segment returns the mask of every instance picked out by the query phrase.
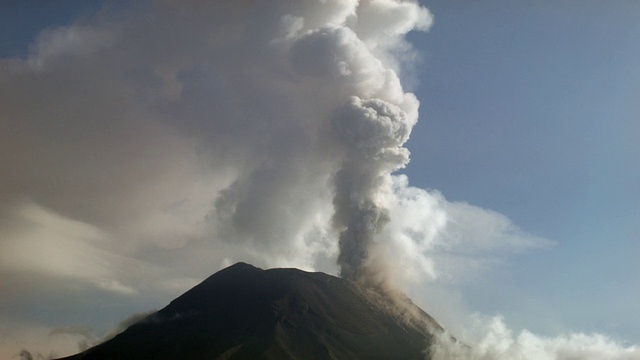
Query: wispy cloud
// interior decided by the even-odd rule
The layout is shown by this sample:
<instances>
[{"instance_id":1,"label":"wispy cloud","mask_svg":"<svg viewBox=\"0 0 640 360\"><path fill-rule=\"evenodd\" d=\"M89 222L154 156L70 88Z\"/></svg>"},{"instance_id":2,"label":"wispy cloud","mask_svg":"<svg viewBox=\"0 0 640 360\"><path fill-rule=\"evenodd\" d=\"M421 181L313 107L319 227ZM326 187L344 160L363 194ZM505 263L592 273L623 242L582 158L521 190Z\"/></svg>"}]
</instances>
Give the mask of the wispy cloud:
<instances>
[{"instance_id":1,"label":"wispy cloud","mask_svg":"<svg viewBox=\"0 0 640 360\"><path fill-rule=\"evenodd\" d=\"M125 268L132 267L133 260L122 257L108 248L112 245L107 242L107 234L94 226L79 221L66 218L31 202L26 202L15 206L5 221L10 223L1 228L0 236L4 239L0 244L1 267L4 273L23 272L46 278L53 278L82 281L105 290L127 294L132 294L136 292L133 288L122 283L118 279Z\"/></svg>"}]
</instances>

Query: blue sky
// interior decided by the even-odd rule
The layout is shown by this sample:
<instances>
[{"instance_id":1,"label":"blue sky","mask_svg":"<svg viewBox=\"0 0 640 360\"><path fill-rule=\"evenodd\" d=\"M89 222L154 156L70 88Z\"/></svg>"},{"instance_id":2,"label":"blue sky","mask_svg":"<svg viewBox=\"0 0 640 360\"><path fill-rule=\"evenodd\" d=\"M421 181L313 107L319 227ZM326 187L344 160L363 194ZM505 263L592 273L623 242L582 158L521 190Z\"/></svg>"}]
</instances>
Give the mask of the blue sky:
<instances>
[{"instance_id":1,"label":"blue sky","mask_svg":"<svg viewBox=\"0 0 640 360\"><path fill-rule=\"evenodd\" d=\"M421 81L416 93L421 101L421 120L415 128L408 146L412 151L412 160L406 172L415 186L439 189L450 200L462 201L501 212L527 231L557 242L555 249L518 257L507 275L496 279L495 288L504 294L487 297L485 289L469 289L468 295L484 312L507 312L528 327L542 330L542 320L521 315L524 304L513 300L521 298L560 323L588 330L603 329L635 341L640 338L639 328L630 319L640 318L640 174L640 50L640 3L631 1L563 1L559 2L491 1L470 3L462 1L424 1L435 16L435 24L428 33L416 33L411 38L425 56L419 71Z\"/></svg>"},{"instance_id":2,"label":"blue sky","mask_svg":"<svg viewBox=\"0 0 640 360\"><path fill-rule=\"evenodd\" d=\"M640 119L640 2L632 1L424 1L420 2L434 14L434 23L428 32L411 32L407 38L419 52L419 60L412 70L401 74L404 85L420 99L420 118L406 146L411 152L411 161L404 171L413 187L439 190L449 202L463 202L505 215L524 232L555 242L551 248L525 251L501 260L500 265L476 279L456 285L466 309L486 315L502 314L511 327L550 336L573 331L600 332L633 343L640 343L640 265ZM0 4L0 58L27 58L41 30L88 20L102 7L103 1L59 0L55 2L10 0ZM94 301L93 310L70 315L74 321L94 326L117 317L163 305L174 293L158 291L145 298L121 297L131 289L117 282L103 286L118 290L107 294L81 288L79 299ZM149 278L154 278L144 271L175 275L172 291L194 282L211 270L190 265L188 270L178 263L206 262L204 246L197 242L184 247L191 249L172 256L168 250L185 245L170 244L134 259L166 264L164 271L150 266L139 271ZM20 304L11 321L35 322L45 317L51 324L65 321L65 293L55 292L56 283L48 283L27 301L7 300L6 304ZM78 223L68 222L77 209L36 192L30 195L43 206L34 211L53 223L63 223L75 230ZM89 234L115 231L99 218L76 216ZM147 74L141 70L135 79L143 93ZM199 68L194 73L182 74L184 82L207 73ZM170 205L181 212L186 205L176 201ZM183 149L178 141L167 148ZM133 170L132 177L147 179ZM128 262L114 255L114 261Z\"/></svg>"},{"instance_id":3,"label":"blue sky","mask_svg":"<svg viewBox=\"0 0 640 360\"><path fill-rule=\"evenodd\" d=\"M80 16L93 15L100 7L103 1L99 0L80 1L76 0L64 0L53 2L27 0L23 1L17 0L6 0L2 5L0 28L1 39L0 54L4 56L24 56L28 51L28 46L36 37L42 29L69 24Z\"/></svg>"}]
</instances>

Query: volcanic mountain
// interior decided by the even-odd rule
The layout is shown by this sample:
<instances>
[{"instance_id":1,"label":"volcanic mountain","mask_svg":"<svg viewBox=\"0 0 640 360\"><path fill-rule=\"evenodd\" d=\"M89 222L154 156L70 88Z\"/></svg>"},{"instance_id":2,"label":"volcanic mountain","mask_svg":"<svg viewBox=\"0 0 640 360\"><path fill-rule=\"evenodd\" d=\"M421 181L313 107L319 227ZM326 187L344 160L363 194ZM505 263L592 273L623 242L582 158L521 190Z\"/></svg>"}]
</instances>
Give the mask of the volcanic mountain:
<instances>
[{"instance_id":1,"label":"volcanic mountain","mask_svg":"<svg viewBox=\"0 0 640 360\"><path fill-rule=\"evenodd\" d=\"M78 354L65 358L66 360L87 359L283 359L426 359L435 334L443 331L433 319L404 296L392 296L376 289L364 288L352 282L322 273L310 273L295 269L277 269L263 270L244 263L238 263L214 274L173 301L169 305L134 324L112 339Z\"/></svg>"}]
</instances>

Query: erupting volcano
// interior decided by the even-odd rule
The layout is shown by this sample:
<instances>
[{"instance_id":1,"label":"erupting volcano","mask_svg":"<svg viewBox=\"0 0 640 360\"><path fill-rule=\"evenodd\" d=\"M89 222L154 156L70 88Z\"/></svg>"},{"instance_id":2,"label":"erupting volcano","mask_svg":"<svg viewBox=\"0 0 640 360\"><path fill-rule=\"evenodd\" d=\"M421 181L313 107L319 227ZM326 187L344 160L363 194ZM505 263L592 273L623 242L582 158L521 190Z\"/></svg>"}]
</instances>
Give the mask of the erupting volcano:
<instances>
[{"instance_id":1,"label":"erupting volcano","mask_svg":"<svg viewBox=\"0 0 640 360\"><path fill-rule=\"evenodd\" d=\"M310 273L295 269L280 269L262 270L244 263L238 263L215 274L173 301L163 309L148 316L112 339L65 360L146 359L183 360L200 359L428 359L430 345L434 342L434 334L443 333L436 321L404 297L393 297L376 289L362 287L350 281L321 273Z\"/></svg>"}]
</instances>

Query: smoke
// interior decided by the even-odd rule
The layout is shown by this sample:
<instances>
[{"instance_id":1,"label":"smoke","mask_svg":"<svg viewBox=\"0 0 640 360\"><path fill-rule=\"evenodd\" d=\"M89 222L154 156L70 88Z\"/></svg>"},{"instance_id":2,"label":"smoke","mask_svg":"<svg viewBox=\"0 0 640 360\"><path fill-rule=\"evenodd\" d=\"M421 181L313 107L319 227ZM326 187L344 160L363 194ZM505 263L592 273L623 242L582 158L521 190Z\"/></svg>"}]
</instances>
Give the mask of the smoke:
<instances>
[{"instance_id":1,"label":"smoke","mask_svg":"<svg viewBox=\"0 0 640 360\"><path fill-rule=\"evenodd\" d=\"M144 320L150 315L156 312L156 310L153 310L142 313L134 314L123 320L111 331L105 335L100 339L95 341L92 343L83 343L84 346L80 346L81 350L84 350L90 347L106 341L111 339L117 335L124 331L129 327L134 324Z\"/></svg>"},{"instance_id":2,"label":"smoke","mask_svg":"<svg viewBox=\"0 0 640 360\"><path fill-rule=\"evenodd\" d=\"M408 151L402 147L418 117L418 100L401 87L400 76L413 52L402 36L413 29L427 30L432 15L414 1L369 1L181 2L157 0L134 7L112 3L97 13L65 26L44 29L30 46L26 57L0 59L0 103L2 126L0 133L0 168L7 169L0 178L0 290L12 305L47 294L42 288L65 289L82 305L92 296L144 298L159 293L169 299L226 263L242 260L264 267L289 266L335 273L354 279L370 275L372 247L391 218L384 193L392 184L391 173L408 163ZM30 316L25 308L19 316Z\"/></svg>"},{"instance_id":3,"label":"smoke","mask_svg":"<svg viewBox=\"0 0 640 360\"><path fill-rule=\"evenodd\" d=\"M32 355L29 351L25 350L21 350L19 354L21 360L33 360L33 356Z\"/></svg>"},{"instance_id":4,"label":"smoke","mask_svg":"<svg viewBox=\"0 0 640 360\"><path fill-rule=\"evenodd\" d=\"M169 250L185 251L188 246L207 247L199 242L212 242L217 249L210 262L241 259L267 266L285 265L332 271L330 264L336 256L343 277L361 277L370 248L390 217L380 193L391 184L390 174L408 163L408 151L402 147L418 117L418 100L400 86L401 56L412 52L401 37L413 29L428 30L432 15L414 1L317 1L221 4L191 3L187 6L171 1L156 1L137 8L107 7L95 16L67 26L45 30L32 45L27 59L3 58L0 95L6 132L0 135L2 168L14 169L0 180L3 214L10 219L25 218L23 207L43 209L42 215L60 220L60 226L48 221L42 232L54 227L64 234L66 227L85 227L100 235L101 250L154 263ZM1 231L16 240L33 233L33 227L11 221ZM94 269L91 260L78 264L87 281L97 283L96 277L115 273L110 269ZM47 260L16 257L6 265L19 272L27 262L40 269ZM38 239L22 247L38 247L55 242L36 234ZM113 283L123 291L134 292L126 278ZM93 236L81 236L75 243L82 247Z\"/></svg>"},{"instance_id":5,"label":"smoke","mask_svg":"<svg viewBox=\"0 0 640 360\"><path fill-rule=\"evenodd\" d=\"M154 0L135 6L112 3L97 13L65 26L45 29L30 46L26 58L0 58L0 256L0 292L7 307L16 310L0 316L3 324L36 317L24 304L48 310L37 333L47 338L49 329L59 327L55 313L70 313L65 321L81 323L88 317L102 314L94 307L137 302L127 313L160 306L221 267L242 260L264 267L289 266L340 274L345 278L387 289L393 283L430 308L451 306L449 296L436 303L429 286L440 281L465 281L467 276L480 276L513 253L546 247L551 242L525 233L500 214L466 204L448 202L439 192L411 187L406 176L393 174L409 162L409 151L403 147L418 119L419 100L404 89L400 79L409 79L416 53L403 38L410 30L427 31L434 20L430 12L415 1L388 0L224 1L190 1ZM17 353L17 335L0 336L0 355ZM56 351L66 353L77 350L65 342ZM35 341L43 354L50 351ZM107 320L125 316L103 315Z\"/></svg>"},{"instance_id":6,"label":"smoke","mask_svg":"<svg viewBox=\"0 0 640 360\"><path fill-rule=\"evenodd\" d=\"M83 351L113 338L124 331L130 326L143 320L156 311L157 310L153 310L142 313L134 314L119 322L118 325L109 332L101 336L96 335L92 329L84 328L77 329L75 328L68 328L54 329L50 334L50 336L62 334L79 335L81 338L78 342L78 350Z\"/></svg>"},{"instance_id":7,"label":"smoke","mask_svg":"<svg viewBox=\"0 0 640 360\"><path fill-rule=\"evenodd\" d=\"M368 252L375 238L389 220L388 210L381 204L381 190L388 185L390 173L404 166L409 160L408 150L400 146L408 139L411 127L416 119L407 119L407 114L397 106L379 99L364 100L353 96L338 112L334 120L334 126L347 154L335 178L336 191L333 203L335 207L334 224L340 231L340 252L338 259L342 276L351 279L357 279L365 274L364 264L368 257Z\"/></svg>"}]
</instances>

